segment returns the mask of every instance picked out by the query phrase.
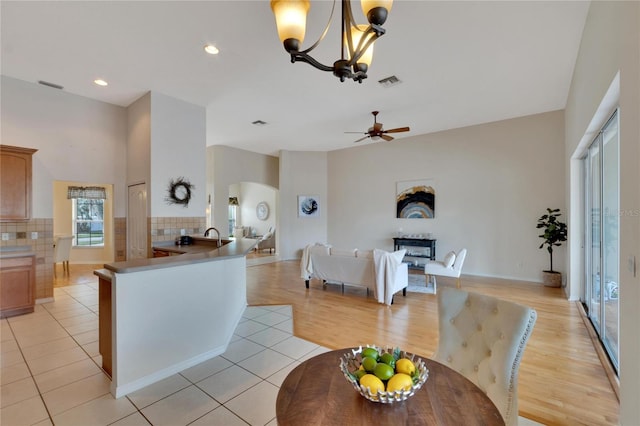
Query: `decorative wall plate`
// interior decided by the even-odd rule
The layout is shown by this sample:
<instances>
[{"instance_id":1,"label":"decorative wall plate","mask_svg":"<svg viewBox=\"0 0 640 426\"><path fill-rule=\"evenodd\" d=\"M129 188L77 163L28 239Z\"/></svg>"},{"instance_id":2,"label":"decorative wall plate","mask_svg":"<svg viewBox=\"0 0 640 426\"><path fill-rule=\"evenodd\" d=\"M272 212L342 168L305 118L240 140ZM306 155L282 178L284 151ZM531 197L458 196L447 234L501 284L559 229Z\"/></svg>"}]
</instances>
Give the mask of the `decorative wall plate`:
<instances>
[{"instance_id":1,"label":"decorative wall plate","mask_svg":"<svg viewBox=\"0 0 640 426\"><path fill-rule=\"evenodd\" d=\"M257 204L256 211L257 218L260 220L265 220L268 218L269 214L269 207L267 203L263 201Z\"/></svg>"}]
</instances>

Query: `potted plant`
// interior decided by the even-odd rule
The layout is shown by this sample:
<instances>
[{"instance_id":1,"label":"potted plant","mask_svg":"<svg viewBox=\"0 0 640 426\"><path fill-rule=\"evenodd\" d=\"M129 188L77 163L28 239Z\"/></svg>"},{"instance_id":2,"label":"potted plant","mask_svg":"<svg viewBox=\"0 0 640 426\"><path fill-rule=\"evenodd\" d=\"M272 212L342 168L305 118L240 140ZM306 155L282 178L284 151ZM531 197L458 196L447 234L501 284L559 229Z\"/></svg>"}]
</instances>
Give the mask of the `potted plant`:
<instances>
[{"instance_id":1,"label":"potted plant","mask_svg":"<svg viewBox=\"0 0 640 426\"><path fill-rule=\"evenodd\" d=\"M541 250L545 245L549 254L550 264L549 270L544 270L543 275L544 285L552 287L560 287L562 283L562 273L553 270L553 250L555 246L560 246L563 242L567 240L567 225L557 219L561 216L560 209L551 209L547 208L547 213L541 216L538 220L537 228L545 230L543 234L538 236L543 239L543 243L539 247Z\"/></svg>"}]
</instances>

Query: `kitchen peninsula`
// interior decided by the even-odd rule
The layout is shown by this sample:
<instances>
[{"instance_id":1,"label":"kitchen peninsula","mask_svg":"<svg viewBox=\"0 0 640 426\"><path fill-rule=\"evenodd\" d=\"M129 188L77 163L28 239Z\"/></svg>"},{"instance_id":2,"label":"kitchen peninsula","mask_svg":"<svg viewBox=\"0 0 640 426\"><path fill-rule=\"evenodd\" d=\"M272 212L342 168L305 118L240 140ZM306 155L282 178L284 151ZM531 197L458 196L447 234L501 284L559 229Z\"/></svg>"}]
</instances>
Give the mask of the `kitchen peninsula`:
<instances>
[{"instance_id":1,"label":"kitchen peninsula","mask_svg":"<svg viewBox=\"0 0 640 426\"><path fill-rule=\"evenodd\" d=\"M173 252L178 255L111 263L93 273L99 277L99 345L103 368L112 378L111 392L116 399L223 353L226 349L246 307L246 254L252 250L256 242L248 239L229 241L218 249L216 239L195 237L191 246L158 245L153 248Z\"/></svg>"}]
</instances>

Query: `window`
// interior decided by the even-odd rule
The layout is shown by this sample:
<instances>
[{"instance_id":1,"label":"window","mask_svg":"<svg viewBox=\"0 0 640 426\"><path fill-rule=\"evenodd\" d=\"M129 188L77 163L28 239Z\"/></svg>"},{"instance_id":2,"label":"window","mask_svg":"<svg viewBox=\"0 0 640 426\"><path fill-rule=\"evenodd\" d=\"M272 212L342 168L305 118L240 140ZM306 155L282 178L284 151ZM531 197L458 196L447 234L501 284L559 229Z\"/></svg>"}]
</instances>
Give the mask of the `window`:
<instances>
[{"instance_id":1,"label":"window","mask_svg":"<svg viewBox=\"0 0 640 426\"><path fill-rule=\"evenodd\" d=\"M75 198L73 200L73 226L74 246L84 247L95 246L104 246L104 199Z\"/></svg>"}]
</instances>

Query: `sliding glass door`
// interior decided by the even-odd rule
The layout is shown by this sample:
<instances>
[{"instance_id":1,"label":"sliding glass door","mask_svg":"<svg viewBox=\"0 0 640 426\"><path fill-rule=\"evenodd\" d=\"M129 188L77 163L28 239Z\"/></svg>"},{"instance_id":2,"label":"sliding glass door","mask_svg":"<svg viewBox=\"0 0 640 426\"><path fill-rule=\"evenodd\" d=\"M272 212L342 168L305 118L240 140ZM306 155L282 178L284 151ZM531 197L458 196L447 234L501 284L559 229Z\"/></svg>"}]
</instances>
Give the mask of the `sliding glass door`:
<instances>
[{"instance_id":1,"label":"sliding glass door","mask_svg":"<svg viewBox=\"0 0 640 426\"><path fill-rule=\"evenodd\" d=\"M597 137L592 143L584 160L585 180L585 224L586 248L585 252L586 280L584 301L589 317L615 368L618 369L619 345L619 178L619 148L618 115L616 111L606 123Z\"/></svg>"}]
</instances>

